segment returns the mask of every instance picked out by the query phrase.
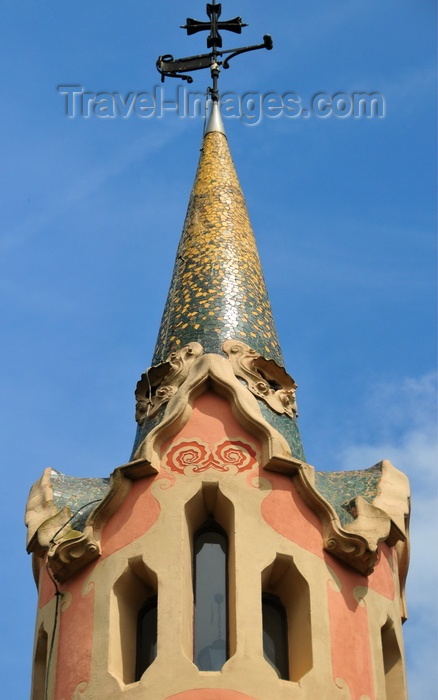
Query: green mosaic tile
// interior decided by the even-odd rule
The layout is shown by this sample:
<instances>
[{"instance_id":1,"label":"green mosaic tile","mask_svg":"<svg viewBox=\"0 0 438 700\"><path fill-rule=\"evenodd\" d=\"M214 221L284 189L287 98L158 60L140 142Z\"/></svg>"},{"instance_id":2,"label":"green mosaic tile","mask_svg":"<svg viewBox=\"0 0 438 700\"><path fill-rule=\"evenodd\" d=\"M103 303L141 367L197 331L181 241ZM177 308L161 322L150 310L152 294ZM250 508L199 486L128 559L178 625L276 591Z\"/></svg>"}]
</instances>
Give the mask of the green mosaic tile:
<instances>
[{"instance_id":1,"label":"green mosaic tile","mask_svg":"<svg viewBox=\"0 0 438 700\"><path fill-rule=\"evenodd\" d=\"M76 530L82 531L89 514L93 511L108 492L110 487L110 478L76 478L65 475L55 470L51 470L51 483L53 491L53 500L56 507L60 510L64 507L68 506L73 517L69 523L70 527Z\"/></svg>"},{"instance_id":2,"label":"green mosaic tile","mask_svg":"<svg viewBox=\"0 0 438 700\"><path fill-rule=\"evenodd\" d=\"M285 414L278 414L274 411L270 409L264 401L258 399L259 406L265 420L285 438L290 448L293 457L302 461L306 461L298 426L296 419L290 417Z\"/></svg>"},{"instance_id":3,"label":"green mosaic tile","mask_svg":"<svg viewBox=\"0 0 438 700\"><path fill-rule=\"evenodd\" d=\"M377 495L378 484L382 474L382 467L380 463L368 469L340 472L315 472L315 484L317 489L329 502L333 506L339 517L342 525L346 525L354 520L356 515L354 504L354 499L360 495L370 504Z\"/></svg>"},{"instance_id":4,"label":"green mosaic tile","mask_svg":"<svg viewBox=\"0 0 438 700\"><path fill-rule=\"evenodd\" d=\"M137 428L136 434L132 451L130 458L132 460L136 451L139 446L151 431L155 427L160 423L163 417L165 410L166 406L164 404L151 419L146 419L143 424L139 425Z\"/></svg>"}]
</instances>

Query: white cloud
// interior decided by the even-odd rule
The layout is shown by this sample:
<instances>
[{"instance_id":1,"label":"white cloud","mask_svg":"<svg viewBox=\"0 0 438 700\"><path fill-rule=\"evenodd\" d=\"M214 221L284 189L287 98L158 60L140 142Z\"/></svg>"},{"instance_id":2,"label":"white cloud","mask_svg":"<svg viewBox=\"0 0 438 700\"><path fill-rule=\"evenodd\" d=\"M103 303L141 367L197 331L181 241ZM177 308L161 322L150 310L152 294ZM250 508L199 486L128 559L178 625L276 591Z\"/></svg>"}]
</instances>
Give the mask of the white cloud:
<instances>
[{"instance_id":1,"label":"white cloud","mask_svg":"<svg viewBox=\"0 0 438 700\"><path fill-rule=\"evenodd\" d=\"M397 382L393 382L376 385L370 389L363 406L361 431L366 430L368 434L366 439L352 442L342 448L340 456L342 465L346 467L351 464L369 466L384 458L392 461L397 468L405 471L415 484L416 489L428 491L436 483L437 471L436 467L437 451L437 378L436 373L430 373L419 378L406 378Z\"/></svg>"}]
</instances>

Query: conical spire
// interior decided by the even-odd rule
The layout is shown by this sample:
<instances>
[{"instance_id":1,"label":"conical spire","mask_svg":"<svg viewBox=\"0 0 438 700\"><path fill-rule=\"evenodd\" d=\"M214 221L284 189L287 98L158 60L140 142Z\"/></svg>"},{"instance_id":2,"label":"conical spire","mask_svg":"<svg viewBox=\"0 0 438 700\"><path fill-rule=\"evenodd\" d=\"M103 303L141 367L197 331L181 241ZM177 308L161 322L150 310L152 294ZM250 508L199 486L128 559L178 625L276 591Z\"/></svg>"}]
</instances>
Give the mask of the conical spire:
<instances>
[{"instance_id":1,"label":"conical spire","mask_svg":"<svg viewBox=\"0 0 438 700\"><path fill-rule=\"evenodd\" d=\"M178 249L170 288L162 319L152 364L136 386L136 417L138 428L132 455L149 434L162 420L164 407L185 380L190 363L203 354L219 354L228 358L235 374L257 399L262 416L287 440L293 457L304 461L304 454L296 418L295 383L285 370L256 245L245 202L231 156L218 104L214 101L204 134L199 164Z\"/></svg>"},{"instance_id":2,"label":"conical spire","mask_svg":"<svg viewBox=\"0 0 438 700\"><path fill-rule=\"evenodd\" d=\"M240 340L249 345L258 353L282 366L283 361L255 241L243 195L230 153L218 105L213 102L210 118L205 131L199 164L178 249L173 275L153 358L153 366L165 362L170 353L179 349L191 342L199 342L206 352L222 353L221 344L228 339Z\"/></svg>"}]
</instances>

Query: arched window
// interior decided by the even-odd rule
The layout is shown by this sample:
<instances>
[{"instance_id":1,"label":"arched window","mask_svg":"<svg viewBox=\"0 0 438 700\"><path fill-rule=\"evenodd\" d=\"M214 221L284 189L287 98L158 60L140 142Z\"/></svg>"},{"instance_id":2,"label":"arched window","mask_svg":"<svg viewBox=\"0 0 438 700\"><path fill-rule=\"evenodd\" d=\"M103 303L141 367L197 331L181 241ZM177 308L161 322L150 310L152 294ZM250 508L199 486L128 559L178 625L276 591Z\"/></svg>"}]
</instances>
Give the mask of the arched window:
<instances>
[{"instance_id":1,"label":"arched window","mask_svg":"<svg viewBox=\"0 0 438 700\"><path fill-rule=\"evenodd\" d=\"M385 624L381 629L381 634L385 680L386 696L386 700L405 700L406 696L404 669L402 657L399 646L395 629L392 621L389 617Z\"/></svg>"},{"instance_id":2,"label":"arched window","mask_svg":"<svg viewBox=\"0 0 438 700\"><path fill-rule=\"evenodd\" d=\"M135 680L138 681L146 670L150 666L157 656L157 595L148 599L144 606L140 610L138 614L137 625L137 651Z\"/></svg>"},{"instance_id":3,"label":"arched window","mask_svg":"<svg viewBox=\"0 0 438 700\"><path fill-rule=\"evenodd\" d=\"M32 687L32 700L37 700L45 697L46 689L48 638L47 632L45 631L43 626L41 626L38 632L34 661Z\"/></svg>"},{"instance_id":4,"label":"arched window","mask_svg":"<svg viewBox=\"0 0 438 700\"><path fill-rule=\"evenodd\" d=\"M280 678L288 681L290 677L289 672L288 631L287 615L285 608L278 597L270 594L263 594L262 599L263 639L263 649L265 658L277 672Z\"/></svg>"},{"instance_id":5,"label":"arched window","mask_svg":"<svg viewBox=\"0 0 438 700\"><path fill-rule=\"evenodd\" d=\"M210 518L197 532L194 537L194 592L195 602L194 625L194 660L200 671L219 671L228 658L228 594L227 589L228 547L228 539L224 530Z\"/></svg>"},{"instance_id":6,"label":"arched window","mask_svg":"<svg viewBox=\"0 0 438 700\"><path fill-rule=\"evenodd\" d=\"M298 569L292 557L278 553L262 573L263 648L265 657L282 679L298 683L313 667L312 631L309 585Z\"/></svg>"}]
</instances>

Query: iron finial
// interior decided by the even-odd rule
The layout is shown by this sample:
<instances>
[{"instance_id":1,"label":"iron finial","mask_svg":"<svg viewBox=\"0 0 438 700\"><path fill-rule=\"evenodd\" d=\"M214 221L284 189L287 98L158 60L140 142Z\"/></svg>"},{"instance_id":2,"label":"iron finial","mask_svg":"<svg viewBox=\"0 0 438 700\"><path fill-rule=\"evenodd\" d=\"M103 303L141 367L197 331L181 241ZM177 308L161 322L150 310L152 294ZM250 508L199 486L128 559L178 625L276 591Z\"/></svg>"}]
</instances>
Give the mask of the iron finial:
<instances>
[{"instance_id":1,"label":"iron finial","mask_svg":"<svg viewBox=\"0 0 438 700\"><path fill-rule=\"evenodd\" d=\"M221 66L228 70L230 61L235 57L243 53L260 49L272 50L273 42L270 35L265 35L263 43L261 44L226 50L222 50L223 40L220 32L225 31L241 34L242 28L247 26L240 16L226 21L221 21L222 5L214 1L206 4L206 10L209 21L202 21L187 17L186 24L180 28L186 29L188 36L204 31L208 31L207 48L211 49L211 53L201 54L175 60L172 54L167 54L159 57L156 64L161 76L162 83L168 77L182 79L192 84L193 79L189 73L206 68L210 69L213 84L208 90L214 102L218 101L219 97L218 88L218 82ZM225 60L219 60L225 56Z\"/></svg>"}]
</instances>

